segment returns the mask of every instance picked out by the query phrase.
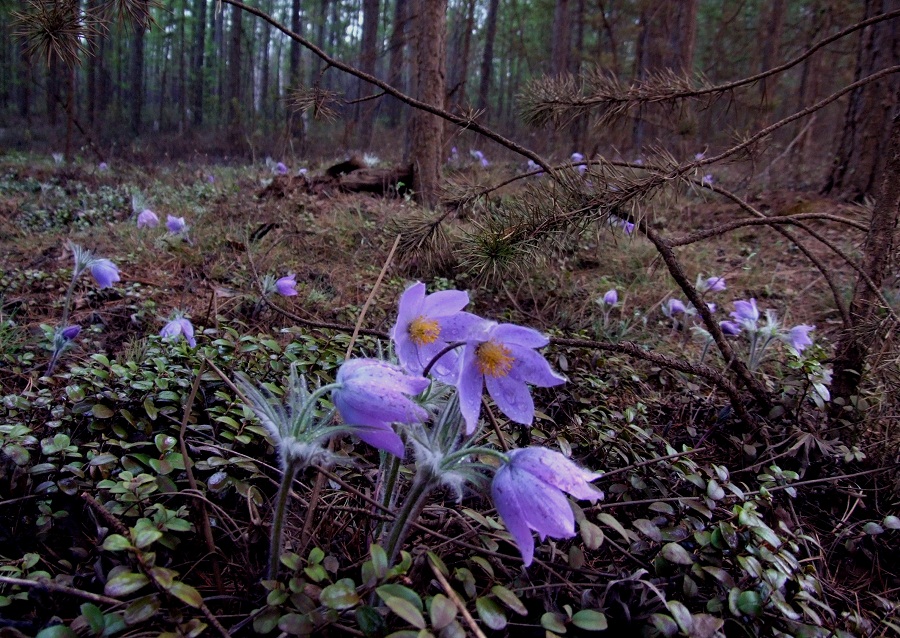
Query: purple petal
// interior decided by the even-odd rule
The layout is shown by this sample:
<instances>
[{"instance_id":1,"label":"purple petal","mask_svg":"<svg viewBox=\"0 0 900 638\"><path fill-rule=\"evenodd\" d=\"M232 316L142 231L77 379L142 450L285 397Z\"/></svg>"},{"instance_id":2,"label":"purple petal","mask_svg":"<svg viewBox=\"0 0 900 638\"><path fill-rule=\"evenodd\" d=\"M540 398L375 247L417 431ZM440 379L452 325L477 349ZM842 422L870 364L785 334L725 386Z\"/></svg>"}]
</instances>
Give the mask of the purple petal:
<instances>
[{"instance_id":1,"label":"purple petal","mask_svg":"<svg viewBox=\"0 0 900 638\"><path fill-rule=\"evenodd\" d=\"M466 423L466 435L473 433L477 427L480 412L483 387L483 376L477 367L475 359L475 344L468 344L465 348L463 355L457 388L460 404L460 409Z\"/></svg>"},{"instance_id":2,"label":"purple petal","mask_svg":"<svg viewBox=\"0 0 900 638\"><path fill-rule=\"evenodd\" d=\"M497 510L520 552L526 567L532 563L534 551L534 540L524 516L523 511L518 499L512 472L509 466L503 466L496 474L491 486L491 495Z\"/></svg>"},{"instance_id":3,"label":"purple petal","mask_svg":"<svg viewBox=\"0 0 900 638\"><path fill-rule=\"evenodd\" d=\"M485 383L489 393L503 414L513 421L525 425L531 425L534 417L534 404L528 388L526 384L509 376L495 377L485 374Z\"/></svg>"},{"instance_id":4,"label":"purple petal","mask_svg":"<svg viewBox=\"0 0 900 638\"><path fill-rule=\"evenodd\" d=\"M428 317L439 317L451 315L462 310L469 302L469 296L466 291L448 290L433 293L425 297L422 307L422 314Z\"/></svg>"},{"instance_id":5,"label":"purple petal","mask_svg":"<svg viewBox=\"0 0 900 638\"><path fill-rule=\"evenodd\" d=\"M448 342L463 341L482 341L487 340L487 335L494 323L473 314L461 311L450 316L441 318L439 322L441 329L440 338Z\"/></svg>"},{"instance_id":6,"label":"purple petal","mask_svg":"<svg viewBox=\"0 0 900 638\"><path fill-rule=\"evenodd\" d=\"M511 346L511 352L514 358L513 366L510 372L511 377L520 381L527 382L540 387L552 387L566 382L566 378L553 371L544 357L539 353L533 350L517 346Z\"/></svg>"},{"instance_id":7,"label":"purple petal","mask_svg":"<svg viewBox=\"0 0 900 638\"><path fill-rule=\"evenodd\" d=\"M194 337L194 329L192 323L188 319L182 318L177 320L180 324L181 328L181 332L185 337L191 347L196 347L196 341Z\"/></svg>"},{"instance_id":8,"label":"purple petal","mask_svg":"<svg viewBox=\"0 0 900 638\"><path fill-rule=\"evenodd\" d=\"M617 291L614 289L609 291L604 295L603 300L604 304L611 306L615 306L618 300Z\"/></svg>"},{"instance_id":9,"label":"purple petal","mask_svg":"<svg viewBox=\"0 0 900 638\"><path fill-rule=\"evenodd\" d=\"M391 331L391 338L397 341L401 338L406 336L406 332L411 321L421 314L422 307L426 288L424 283L417 282L405 290L401 295L398 306L398 313L397 320Z\"/></svg>"},{"instance_id":10,"label":"purple petal","mask_svg":"<svg viewBox=\"0 0 900 638\"><path fill-rule=\"evenodd\" d=\"M93 261L90 267L91 274L100 288L110 287L116 282L120 281L117 267L108 259L98 259Z\"/></svg>"},{"instance_id":11,"label":"purple petal","mask_svg":"<svg viewBox=\"0 0 900 638\"><path fill-rule=\"evenodd\" d=\"M594 501L601 499L603 493L590 486L589 482L601 477L601 473L594 473L582 468L567 458L559 452L539 447L530 447L513 450L509 454L511 464L517 468L530 473L542 481L568 493L579 499Z\"/></svg>"},{"instance_id":12,"label":"purple petal","mask_svg":"<svg viewBox=\"0 0 900 638\"><path fill-rule=\"evenodd\" d=\"M519 503L528 526L538 532L541 540L548 536L556 538L570 538L575 535L574 524L574 515L568 501L562 492L558 489L541 481L532 474L518 469L514 466L510 468Z\"/></svg>"},{"instance_id":13,"label":"purple petal","mask_svg":"<svg viewBox=\"0 0 900 638\"><path fill-rule=\"evenodd\" d=\"M549 339L544 335L536 330L512 324L500 324L493 328L491 332L491 338L507 345L512 344L529 348L540 348L545 346L549 343Z\"/></svg>"}]
</instances>

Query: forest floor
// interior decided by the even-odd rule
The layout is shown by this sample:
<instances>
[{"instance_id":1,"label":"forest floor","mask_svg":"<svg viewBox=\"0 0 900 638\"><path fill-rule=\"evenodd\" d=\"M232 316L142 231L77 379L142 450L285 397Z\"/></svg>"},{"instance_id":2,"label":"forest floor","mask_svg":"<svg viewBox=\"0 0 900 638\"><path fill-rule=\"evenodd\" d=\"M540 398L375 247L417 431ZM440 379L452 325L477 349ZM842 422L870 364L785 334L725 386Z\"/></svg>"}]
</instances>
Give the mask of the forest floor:
<instances>
[{"instance_id":1,"label":"forest floor","mask_svg":"<svg viewBox=\"0 0 900 638\"><path fill-rule=\"evenodd\" d=\"M288 582L262 581L270 506L279 477L272 447L206 362L279 386L291 361L315 378L331 380L363 310L362 327L386 333L394 320L399 293L417 279L433 290L468 289L474 313L562 336L613 343L625 341L676 359L722 365L692 330L661 312L680 293L649 242L602 223L563 241L511 276L488 280L466 273L455 258L455 246L480 226L472 212L448 217L449 256L436 271L422 255L392 255L383 283L375 286L397 234L423 214L408 198L334 192L265 194L271 180L290 181L264 166L169 165L129 166L58 165L45 157L0 155L0 395L0 624L25 635L173 635L269 633L378 636L404 629L451 636L478 623L491 635L614 635L650 628L665 635L886 635L900 632L900 575L897 554L896 416L889 383L897 362L888 348L874 364L877 373L843 428L835 432L812 400L806 370L827 365L840 323L828 282L802 252L769 229L752 225L677 250L689 277L725 277L726 291L706 293L724 321L736 300L754 298L786 325L814 324L813 345L801 362L780 343L774 344L758 375L779 403L755 431L740 427L724 398L702 380L616 353L551 345L544 355L570 379L566 386L534 392L538 416L530 431L506 422L488 438L550 446L613 478L598 481L607 499L578 511L580 538L539 549L540 564L524 572L494 513L478 495L466 494L461 508L448 492L423 513L425 528L407 542L412 562L379 579L380 607L365 576L369 534L355 519L374 512L362 496L372 493L376 465L371 454L347 444L339 450L358 459L327 482L311 524L307 519L314 472L299 477L289 524ZM642 212L658 232L680 236L743 216L737 206L698 190L659 197ZM102 291L85 278L76 286L70 321L83 329L52 375L42 376L73 269L70 241L117 263L122 281ZM760 191L748 200L766 214L828 213L865 224L868 211L807 192ZM444 623L435 606L443 586L429 570L423 549L439 556L469 615ZM807 245L849 299L855 273L833 249L810 239ZM863 232L813 219L808 224L852 259L859 259ZM161 341L157 334L175 310L185 312L196 328L198 348ZM489 172L467 166L446 174L452 182L487 185L508 178L516 167L492 166ZM260 280L296 273L298 296L260 301ZM156 228L136 228L136 212L151 208L163 222ZM127 552L103 540L111 529L133 540ZM185 218L187 232L175 235L165 230L166 215ZM384 344L364 335L355 352L373 354ZM353 594L345 606L329 597L349 581ZM619 292L614 309L597 302L612 288ZM521 182L496 193L500 199L521 193ZM186 473L181 441L191 456L195 476ZM895 280L884 291L893 303L900 298ZM204 518L212 523L212 546L203 538ZM136 541L147 524L160 532ZM189 392L199 372L199 393Z\"/></svg>"}]
</instances>

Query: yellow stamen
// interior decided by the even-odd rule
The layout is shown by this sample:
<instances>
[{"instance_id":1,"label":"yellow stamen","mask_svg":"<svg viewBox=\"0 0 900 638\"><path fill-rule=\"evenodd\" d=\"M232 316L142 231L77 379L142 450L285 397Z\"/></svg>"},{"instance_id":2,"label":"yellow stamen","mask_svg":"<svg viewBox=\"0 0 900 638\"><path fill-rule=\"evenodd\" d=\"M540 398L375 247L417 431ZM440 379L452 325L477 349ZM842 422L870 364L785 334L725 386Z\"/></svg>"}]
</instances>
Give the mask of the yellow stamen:
<instances>
[{"instance_id":1,"label":"yellow stamen","mask_svg":"<svg viewBox=\"0 0 900 638\"><path fill-rule=\"evenodd\" d=\"M493 377L503 377L507 376L511 369L515 359L511 354L510 349L503 345L492 341L487 341L477 346L475 354L477 367L482 374Z\"/></svg>"},{"instance_id":2,"label":"yellow stamen","mask_svg":"<svg viewBox=\"0 0 900 638\"><path fill-rule=\"evenodd\" d=\"M407 330L412 342L418 346L428 345L436 341L440 334L441 330L437 320L427 318L421 315L411 321Z\"/></svg>"}]
</instances>

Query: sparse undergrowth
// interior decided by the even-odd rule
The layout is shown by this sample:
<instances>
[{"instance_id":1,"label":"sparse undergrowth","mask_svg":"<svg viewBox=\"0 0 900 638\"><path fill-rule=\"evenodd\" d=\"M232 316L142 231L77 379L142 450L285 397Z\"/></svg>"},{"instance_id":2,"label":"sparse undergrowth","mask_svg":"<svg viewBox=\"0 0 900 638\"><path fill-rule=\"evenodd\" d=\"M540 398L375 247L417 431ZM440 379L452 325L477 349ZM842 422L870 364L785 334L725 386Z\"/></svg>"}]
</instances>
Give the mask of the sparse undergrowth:
<instances>
[{"instance_id":1,"label":"sparse undergrowth","mask_svg":"<svg viewBox=\"0 0 900 638\"><path fill-rule=\"evenodd\" d=\"M701 275L724 275L739 297L756 297L796 323L817 323L816 344L801 357L774 343L758 372L779 402L754 431L745 429L722 396L700 378L612 353L555 345L544 353L569 379L567 385L535 391L538 418L529 429L504 420L483 435L485 445L550 447L605 475L595 482L607 495L595 505L573 503L578 537L538 543L534 564L524 570L513 539L484 493L437 489L393 565L373 536L394 515L379 502L378 455L354 439L336 438L333 452L342 458L317 490L317 472L309 468L294 481L279 578L266 579L266 542L280 476L272 436L225 381L241 371L276 397L283 397L292 363L314 386L332 383L351 342L349 331L311 327L304 322L354 324L394 239L380 231L384 219L408 214L409 202L341 196L327 204L306 195L280 202L256 201L260 169L197 171L180 167L146 184L136 175L55 170L9 161L0 170L4 272L0 285L0 416L0 617L25 636L226 634L461 636L478 628L494 635L864 636L898 634L896 469L888 399L876 386L847 409L847 427L827 431L818 384L829 355L824 287L776 246L758 247L745 236L703 246L685 260ZM474 283L467 277L431 280L430 290L468 287L481 314L540 327L554 335L639 343L699 363L704 339L691 336L689 318L672 312L670 283L652 268L652 254L622 232L599 227L594 238L565 245L531 276L504 283ZM68 237L118 261L124 280L110 288L77 285L71 315L83 332L50 376L44 376L71 271ZM379 289L364 324L382 332L394 321L394 301L409 279L424 276L408 263ZM187 218L184 233L137 232L131 202L135 191L159 214ZM156 335L174 309L186 311L196 326L197 348ZM297 272L297 296L264 303L258 291L266 273ZM689 224L696 214L720 215L708 201L691 201L657 212L656 223ZM389 349L388 341L365 335L354 343L354 353L375 356ZM595 303L610 287L620 291L615 303ZM407 461L398 480L410 480L414 465Z\"/></svg>"}]
</instances>

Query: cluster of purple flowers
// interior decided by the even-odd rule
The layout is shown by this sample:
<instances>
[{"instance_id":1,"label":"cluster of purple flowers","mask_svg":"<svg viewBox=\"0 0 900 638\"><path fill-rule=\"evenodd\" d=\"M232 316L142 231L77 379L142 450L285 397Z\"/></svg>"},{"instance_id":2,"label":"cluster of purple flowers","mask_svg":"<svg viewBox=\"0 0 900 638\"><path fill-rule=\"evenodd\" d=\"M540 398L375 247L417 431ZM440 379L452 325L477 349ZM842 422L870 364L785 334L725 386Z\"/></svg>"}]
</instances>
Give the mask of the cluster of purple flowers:
<instances>
[{"instance_id":1,"label":"cluster of purple flowers","mask_svg":"<svg viewBox=\"0 0 900 638\"><path fill-rule=\"evenodd\" d=\"M353 425L358 436L367 443L399 457L405 453L403 440L392 427L396 423L418 426L425 423L431 414L416 401L432 384L431 378L456 389L461 425L453 439L466 439L476 431L480 414L482 394L485 387L500 410L515 423L532 424L535 407L527 384L548 388L565 382L536 350L550 341L536 330L512 324L500 324L464 311L469 302L468 292L451 290L427 294L424 283L415 283L402 294L391 336L400 366L375 359L353 359L344 363L337 375L338 388L332 391L332 400L345 423ZM543 448L526 448L509 453L495 476L491 490L496 505L527 565L532 562L534 547L531 529L541 536L574 537L574 517L563 492L592 501L602 497L602 493L587 484L601 475L581 469L558 452ZM432 450L433 456L447 456L448 449ZM464 445L456 456L464 460L468 455Z\"/></svg>"},{"instance_id":2,"label":"cluster of purple flowers","mask_svg":"<svg viewBox=\"0 0 900 638\"><path fill-rule=\"evenodd\" d=\"M755 297L748 300L738 300L733 302L735 310L729 314L735 320L731 322L721 322L730 324L728 334L738 335L745 330L748 334L753 335L760 333L772 338L776 337L780 338L799 354L814 342L808 334L814 330L815 326L800 324L786 330L781 330L774 312L770 310L766 311L766 323L760 327L759 323L761 316Z\"/></svg>"},{"instance_id":3,"label":"cluster of purple flowers","mask_svg":"<svg viewBox=\"0 0 900 638\"><path fill-rule=\"evenodd\" d=\"M484 153L479 150L471 150L470 153L481 165L483 168L487 168L490 164L490 163L485 156Z\"/></svg>"}]
</instances>

